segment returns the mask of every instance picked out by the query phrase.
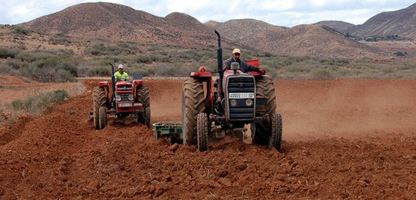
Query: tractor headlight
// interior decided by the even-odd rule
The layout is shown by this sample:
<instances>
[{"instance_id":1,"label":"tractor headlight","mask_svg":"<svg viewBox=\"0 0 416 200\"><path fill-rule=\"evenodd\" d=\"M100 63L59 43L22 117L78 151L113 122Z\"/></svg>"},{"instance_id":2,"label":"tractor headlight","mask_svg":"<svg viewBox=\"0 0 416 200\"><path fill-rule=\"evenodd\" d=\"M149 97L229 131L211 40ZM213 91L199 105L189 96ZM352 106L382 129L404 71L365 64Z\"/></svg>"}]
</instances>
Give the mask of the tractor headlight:
<instances>
[{"instance_id":1,"label":"tractor headlight","mask_svg":"<svg viewBox=\"0 0 416 200\"><path fill-rule=\"evenodd\" d=\"M233 99L231 100L230 101L230 106L232 107L236 107L237 105L237 100Z\"/></svg>"},{"instance_id":2,"label":"tractor headlight","mask_svg":"<svg viewBox=\"0 0 416 200\"><path fill-rule=\"evenodd\" d=\"M121 101L121 96L119 95L115 95L115 100L117 101Z\"/></svg>"},{"instance_id":3,"label":"tractor headlight","mask_svg":"<svg viewBox=\"0 0 416 200\"><path fill-rule=\"evenodd\" d=\"M133 94L129 94L128 97L129 100L132 101L133 101Z\"/></svg>"},{"instance_id":4,"label":"tractor headlight","mask_svg":"<svg viewBox=\"0 0 416 200\"><path fill-rule=\"evenodd\" d=\"M253 104L253 100L251 99L246 99L245 103L247 107L248 105L250 108Z\"/></svg>"}]
</instances>

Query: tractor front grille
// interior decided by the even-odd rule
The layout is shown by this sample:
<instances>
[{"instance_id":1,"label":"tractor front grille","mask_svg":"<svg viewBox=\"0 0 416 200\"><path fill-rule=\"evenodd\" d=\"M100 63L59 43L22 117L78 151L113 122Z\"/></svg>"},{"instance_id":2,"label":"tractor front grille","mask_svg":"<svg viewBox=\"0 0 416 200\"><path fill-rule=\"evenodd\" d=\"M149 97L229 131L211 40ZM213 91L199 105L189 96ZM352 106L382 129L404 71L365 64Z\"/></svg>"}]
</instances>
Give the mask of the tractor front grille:
<instances>
[{"instance_id":1,"label":"tractor front grille","mask_svg":"<svg viewBox=\"0 0 416 200\"><path fill-rule=\"evenodd\" d=\"M129 97L129 94L120 94L121 100L122 101L130 101L128 97Z\"/></svg>"},{"instance_id":2,"label":"tractor front grille","mask_svg":"<svg viewBox=\"0 0 416 200\"><path fill-rule=\"evenodd\" d=\"M132 85L118 85L117 88L117 90L124 91L132 90Z\"/></svg>"},{"instance_id":3,"label":"tractor front grille","mask_svg":"<svg viewBox=\"0 0 416 200\"><path fill-rule=\"evenodd\" d=\"M255 97L256 91L255 80L253 76L247 75L236 75L227 77L226 94L228 119L231 121L249 121L254 120L255 116ZM247 104L250 100L252 104Z\"/></svg>"}]
</instances>

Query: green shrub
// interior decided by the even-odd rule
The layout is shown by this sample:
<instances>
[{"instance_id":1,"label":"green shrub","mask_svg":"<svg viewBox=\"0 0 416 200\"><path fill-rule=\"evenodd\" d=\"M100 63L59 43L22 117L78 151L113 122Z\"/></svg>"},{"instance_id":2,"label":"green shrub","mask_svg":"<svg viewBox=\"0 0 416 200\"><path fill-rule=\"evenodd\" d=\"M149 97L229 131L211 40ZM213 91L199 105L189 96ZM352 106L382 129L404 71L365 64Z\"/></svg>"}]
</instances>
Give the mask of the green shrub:
<instances>
[{"instance_id":1,"label":"green shrub","mask_svg":"<svg viewBox=\"0 0 416 200\"><path fill-rule=\"evenodd\" d=\"M288 72L294 73L301 72L310 72L311 68L310 66L291 66L288 68Z\"/></svg>"},{"instance_id":2,"label":"green shrub","mask_svg":"<svg viewBox=\"0 0 416 200\"><path fill-rule=\"evenodd\" d=\"M46 59L42 60L29 64L28 67L20 68L20 73L25 76L37 81L44 82L58 82L75 81L75 76L77 76L77 69L74 64L73 64L68 61L63 61L58 57L53 57Z\"/></svg>"},{"instance_id":3,"label":"green shrub","mask_svg":"<svg viewBox=\"0 0 416 200\"><path fill-rule=\"evenodd\" d=\"M27 67L28 64L25 62L19 60L13 59L9 60L8 59L7 64L8 66L12 68L10 69L18 70L22 67Z\"/></svg>"},{"instance_id":4,"label":"green shrub","mask_svg":"<svg viewBox=\"0 0 416 200\"><path fill-rule=\"evenodd\" d=\"M153 62L152 57L151 57L147 55L140 55L136 58L136 62L138 63L151 64Z\"/></svg>"},{"instance_id":5,"label":"green shrub","mask_svg":"<svg viewBox=\"0 0 416 200\"><path fill-rule=\"evenodd\" d=\"M16 59L18 59L22 61L30 62L34 62L40 60L49 58L54 56L56 55L51 52L45 51L33 52L25 51L21 51L23 52L19 52L16 56Z\"/></svg>"},{"instance_id":6,"label":"green shrub","mask_svg":"<svg viewBox=\"0 0 416 200\"><path fill-rule=\"evenodd\" d=\"M63 90L55 90L57 91L50 92L29 97L27 99L21 100L16 100L11 102L11 107L15 110L21 110L25 111L29 113L36 114L41 112L53 104L61 102L68 98L69 96L67 92Z\"/></svg>"},{"instance_id":7,"label":"green shrub","mask_svg":"<svg viewBox=\"0 0 416 200\"><path fill-rule=\"evenodd\" d=\"M320 68L321 69L314 69L312 72L312 78L314 79L323 80L332 79L333 77L333 76L329 70L328 69L324 69Z\"/></svg>"},{"instance_id":8,"label":"green shrub","mask_svg":"<svg viewBox=\"0 0 416 200\"><path fill-rule=\"evenodd\" d=\"M382 69L383 73L388 74L395 72L393 71L395 70L389 67L386 67L388 68L384 68L383 71Z\"/></svg>"},{"instance_id":9,"label":"green shrub","mask_svg":"<svg viewBox=\"0 0 416 200\"><path fill-rule=\"evenodd\" d=\"M99 76L103 77L101 76L110 77L111 75L111 71L109 67L94 67L92 68L88 68L87 75L88 76Z\"/></svg>"},{"instance_id":10,"label":"green shrub","mask_svg":"<svg viewBox=\"0 0 416 200\"><path fill-rule=\"evenodd\" d=\"M16 56L20 51L16 49L0 48L0 58L4 59L11 58L15 58Z\"/></svg>"},{"instance_id":11,"label":"green shrub","mask_svg":"<svg viewBox=\"0 0 416 200\"><path fill-rule=\"evenodd\" d=\"M333 66L344 66L350 64L350 61L349 61L345 59L324 59L320 60L321 65L322 64L325 64Z\"/></svg>"},{"instance_id":12,"label":"green shrub","mask_svg":"<svg viewBox=\"0 0 416 200\"><path fill-rule=\"evenodd\" d=\"M137 48L137 47L128 43L111 44L111 45L106 44L102 43L97 43L90 46L85 50L86 54L94 56L98 56L109 55L115 56L120 55L132 55L136 54Z\"/></svg>"},{"instance_id":13,"label":"green shrub","mask_svg":"<svg viewBox=\"0 0 416 200\"><path fill-rule=\"evenodd\" d=\"M30 31L18 26L13 26L12 30L12 34L13 33L17 35L30 35L28 34L32 31Z\"/></svg>"},{"instance_id":14,"label":"green shrub","mask_svg":"<svg viewBox=\"0 0 416 200\"><path fill-rule=\"evenodd\" d=\"M405 52L398 51L394 53L395 56L402 57L406 56L406 55L409 53Z\"/></svg>"},{"instance_id":15,"label":"green shrub","mask_svg":"<svg viewBox=\"0 0 416 200\"><path fill-rule=\"evenodd\" d=\"M50 43L54 45L70 45L72 43L67 36L61 33L55 35L49 39L49 43Z\"/></svg>"}]
</instances>

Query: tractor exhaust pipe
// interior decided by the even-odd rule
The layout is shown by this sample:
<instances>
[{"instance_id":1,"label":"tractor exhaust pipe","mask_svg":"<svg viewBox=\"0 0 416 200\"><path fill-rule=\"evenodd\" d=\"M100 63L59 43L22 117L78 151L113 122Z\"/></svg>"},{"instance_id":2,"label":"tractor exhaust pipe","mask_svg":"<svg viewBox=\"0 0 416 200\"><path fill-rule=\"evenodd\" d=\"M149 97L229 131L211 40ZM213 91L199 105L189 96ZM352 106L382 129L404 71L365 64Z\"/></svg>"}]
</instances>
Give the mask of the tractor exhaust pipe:
<instances>
[{"instance_id":1,"label":"tractor exhaust pipe","mask_svg":"<svg viewBox=\"0 0 416 200\"><path fill-rule=\"evenodd\" d=\"M112 96L112 100L116 99L115 98L115 75L114 77L115 72L115 68L113 64L111 63L110 62L112 75L111 77L112 81L112 89L113 93Z\"/></svg>"},{"instance_id":2,"label":"tractor exhaust pipe","mask_svg":"<svg viewBox=\"0 0 416 200\"><path fill-rule=\"evenodd\" d=\"M217 56L217 67L219 75L218 93L222 100L223 96L222 88L223 76L224 72L223 71L223 59L221 43L221 37L220 33L216 30L215 29L215 33L217 36L218 43Z\"/></svg>"}]
</instances>

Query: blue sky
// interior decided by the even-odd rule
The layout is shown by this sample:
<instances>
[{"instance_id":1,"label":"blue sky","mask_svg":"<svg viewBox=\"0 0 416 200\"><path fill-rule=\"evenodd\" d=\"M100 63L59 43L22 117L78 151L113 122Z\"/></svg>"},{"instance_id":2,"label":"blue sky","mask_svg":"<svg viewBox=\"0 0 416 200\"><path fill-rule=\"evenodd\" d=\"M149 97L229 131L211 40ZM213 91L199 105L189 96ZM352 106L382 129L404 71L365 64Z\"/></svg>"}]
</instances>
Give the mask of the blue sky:
<instances>
[{"instance_id":1,"label":"blue sky","mask_svg":"<svg viewBox=\"0 0 416 200\"><path fill-rule=\"evenodd\" d=\"M291 27L300 24L314 23L323 20L340 20L356 24L361 24L374 15L384 11L389 11L401 9L409 6L416 2L409 0L303 0L231 0L227 1L221 0L109 0L108 2L112 2L130 6L137 10L142 10L158 16L165 16L172 12L183 12L195 17L201 22L205 22L209 20L226 21L230 19L245 18L252 18L262 20L272 24ZM69 6L85 2L97 2L93 0L86 1L82 0L2 0L0 3L0 24L15 24L29 21L38 17L59 11Z\"/></svg>"}]
</instances>

